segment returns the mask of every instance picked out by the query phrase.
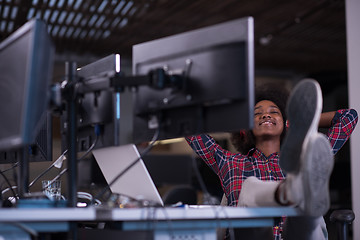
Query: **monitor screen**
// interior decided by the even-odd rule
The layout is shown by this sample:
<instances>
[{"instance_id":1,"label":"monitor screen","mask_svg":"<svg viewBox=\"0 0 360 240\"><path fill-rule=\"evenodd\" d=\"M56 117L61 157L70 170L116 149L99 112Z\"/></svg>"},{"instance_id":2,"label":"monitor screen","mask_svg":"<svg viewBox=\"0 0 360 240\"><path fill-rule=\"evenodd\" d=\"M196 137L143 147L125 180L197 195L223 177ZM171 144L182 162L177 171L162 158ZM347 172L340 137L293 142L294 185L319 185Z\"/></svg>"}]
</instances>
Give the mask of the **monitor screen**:
<instances>
[{"instance_id":1,"label":"monitor screen","mask_svg":"<svg viewBox=\"0 0 360 240\"><path fill-rule=\"evenodd\" d=\"M253 19L249 17L223 23L144 43L133 46L133 75L146 75L157 69L163 69L170 76L181 76L184 80L180 87L159 89L149 86L139 86L134 95L134 142L138 143L151 140L158 127L160 131L159 139L164 139L180 137L201 133L232 131L252 128L253 121L254 91L254 66Z\"/></svg>"},{"instance_id":2,"label":"monitor screen","mask_svg":"<svg viewBox=\"0 0 360 240\"><path fill-rule=\"evenodd\" d=\"M49 86L51 82L51 78L53 61L53 46L47 31L47 27L44 22L35 19L28 22L17 30L10 36L0 43L0 93L0 150L18 149L34 143L37 135L42 125L45 118L49 101Z\"/></svg>"}]
</instances>

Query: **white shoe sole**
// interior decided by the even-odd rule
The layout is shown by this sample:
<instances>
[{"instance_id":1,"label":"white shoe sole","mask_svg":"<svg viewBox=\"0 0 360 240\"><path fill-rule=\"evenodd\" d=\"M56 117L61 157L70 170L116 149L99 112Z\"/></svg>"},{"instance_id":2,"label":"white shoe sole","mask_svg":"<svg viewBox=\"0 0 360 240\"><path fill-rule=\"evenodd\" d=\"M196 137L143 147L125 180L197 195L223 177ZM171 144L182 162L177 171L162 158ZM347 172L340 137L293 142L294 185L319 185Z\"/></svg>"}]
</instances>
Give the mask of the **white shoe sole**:
<instances>
[{"instance_id":1,"label":"white shoe sole","mask_svg":"<svg viewBox=\"0 0 360 240\"><path fill-rule=\"evenodd\" d=\"M291 93L289 99L286 110L288 119L290 125L281 147L280 158L280 165L283 171L290 173L297 173L300 167L300 157L302 153L310 135L317 132L320 116L322 109L322 95L320 85L315 81L310 79L306 79L297 84Z\"/></svg>"},{"instance_id":2,"label":"white shoe sole","mask_svg":"<svg viewBox=\"0 0 360 240\"><path fill-rule=\"evenodd\" d=\"M306 215L313 216L322 216L326 214L330 206L329 181L334 163L334 156L329 142L326 136L321 133L317 133L311 136L302 157L300 178L302 178L303 192L303 201L300 206Z\"/></svg>"}]
</instances>

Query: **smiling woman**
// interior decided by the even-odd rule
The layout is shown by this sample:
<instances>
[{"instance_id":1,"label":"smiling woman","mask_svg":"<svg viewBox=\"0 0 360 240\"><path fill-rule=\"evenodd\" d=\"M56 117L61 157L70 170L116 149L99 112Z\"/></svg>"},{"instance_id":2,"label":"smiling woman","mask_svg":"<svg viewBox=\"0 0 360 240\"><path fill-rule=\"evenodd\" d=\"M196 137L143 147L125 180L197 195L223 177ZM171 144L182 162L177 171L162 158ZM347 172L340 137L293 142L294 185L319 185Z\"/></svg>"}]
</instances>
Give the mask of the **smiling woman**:
<instances>
[{"instance_id":1,"label":"smiling woman","mask_svg":"<svg viewBox=\"0 0 360 240\"><path fill-rule=\"evenodd\" d=\"M296 206L306 214L297 222L280 220L275 223L272 235L267 228L264 232L268 236L255 239L282 239L283 232L286 240L286 234L302 237L295 239L324 239L326 231L323 216L329 208L330 201L328 187L329 177L331 173L335 154L349 138L357 122L357 112L353 109L341 109L334 112L321 113L322 107L322 94L319 84L311 79L303 79L293 90L287 102L287 91L281 87L274 85L257 89L254 110L254 128L250 131L241 131L232 135L238 136L235 141L241 153L234 153L222 148L212 137L206 134L186 137L187 141L192 148L219 177L229 206L249 207L280 206ZM318 132L316 127L321 126L323 121L328 128L327 136ZM241 238L254 239L252 234L251 237L242 232ZM304 132L306 137L300 136L299 132ZM291 120L287 129L287 118ZM349 125L350 132L346 134ZM285 132L289 134L284 138ZM261 231L254 234L262 234ZM292 229L296 225L296 230Z\"/></svg>"}]
</instances>

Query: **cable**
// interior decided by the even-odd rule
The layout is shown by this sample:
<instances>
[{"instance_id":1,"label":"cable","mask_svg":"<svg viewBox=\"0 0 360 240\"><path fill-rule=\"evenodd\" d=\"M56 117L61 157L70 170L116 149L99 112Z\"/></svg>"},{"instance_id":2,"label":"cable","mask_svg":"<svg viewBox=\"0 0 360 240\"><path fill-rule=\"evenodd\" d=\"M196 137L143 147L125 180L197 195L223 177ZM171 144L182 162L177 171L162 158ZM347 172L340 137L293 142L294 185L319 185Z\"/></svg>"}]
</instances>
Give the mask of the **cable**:
<instances>
[{"instance_id":1,"label":"cable","mask_svg":"<svg viewBox=\"0 0 360 240\"><path fill-rule=\"evenodd\" d=\"M0 171L0 175L3 176L4 179L8 185L15 199L17 199L17 196L10 183L8 179L2 171Z\"/></svg>"},{"instance_id":2,"label":"cable","mask_svg":"<svg viewBox=\"0 0 360 240\"><path fill-rule=\"evenodd\" d=\"M12 186L11 188L9 187L1 191L3 192L1 192L4 196L4 194L12 189L17 189L17 186Z\"/></svg>"},{"instance_id":3,"label":"cable","mask_svg":"<svg viewBox=\"0 0 360 240\"><path fill-rule=\"evenodd\" d=\"M171 237L170 239L176 239L174 232L174 228L172 224L172 221L168 214L168 212L167 212L165 207L163 207L159 208L161 209L165 217L167 226L168 226L168 230L169 234ZM155 222L155 226L156 226L157 220L153 221ZM155 216L155 213L154 214Z\"/></svg>"},{"instance_id":4,"label":"cable","mask_svg":"<svg viewBox=\"0 0 360 240\"><path fill-rule=\"evenodd\" d=\"M90 193L84 192L78 192L77 194L78 198L81 198L89 200L90 202L94 201L99 205L101 205L102 204L100 200L96 199L94 199L94 198Z\"/></svg>"},{"instance_id":5,"label":"cable","mask_svg":"<svg viewBox=\"0 0 360 240\"><path fill-rule=\"evenodd\" d=\"M204 196L209 197L210 201L209 202L211 203L213 199L211 198L210 197L210 193L208 192L205 184L198 169L196 164L195 157L192 158L192 163L195 174L198 181L200 185L200 187L204 194ZM234 231L231 225L231 222L229 222L229 231L230 239L235 239ZM219 214L215 209L214 211L216 220L217 218L218 220L218 214ZM228 218L226 211L223 211L223 214L224 212L226 218Z\"/></svg>"},{"instance_id":6,"label":"cable","mask_svg":"<svg viewBox=\"0 0 360 240\"><path fill-rule=\"evenodd\" d=\"M11 223L7 223L7 224L15 226L27 233L31 235L33 237L35 237L35 240L38 236L38 233L34 229L29 227L24 224L20 223L13 222Z\"/></svg>"},{"instance_id":7,"label":"cable","mask_svg":"<svg viewBox=\"0 0 360 240\"><path fill-rule=\"evenodd\" d=\"M42 187L42 191L43 191L56 181L58 179L67 171L67 168L64 169L54 178L46 185Z\"/></svg>"},{"instance_id":8,"label":"cable","mask_svg":"<svg viewBox=\"0 0 360 240\"><path fill-rule=\"evenodd\" d=\"M98 141L99 136L96 136L96 137L93 143L89 148L78 160L79 161L80 161L84 160L87 155L94 149Z\"/></svg>"},{"instance_id":9,"label":"cable","mask_svg":"<svg viewBox=\"0 0 360 240\"><path fill-rule=\"evenodd\" d=\"M2 171L2 173L4 173L13 169L18 166L19 162L15 162L17 163L13 163L15 164L9 168Z\"/></svg>"},{"instance_id":10,"label":"cable","mask_svg":"<svg viewBox=\"0 0 360 240\"><path fill-rule=\"evenodd\" d=\"M35 181L36 182L43 176L48 172L54 167L58 167L55 165L58 165L60 162L60 168L61 166L63 161L66 159L65 154L66 154L68 150L65 150L55 162L51 165L43 172L36 177L29 185L29 188L34 185Z\"/></svg>"},{"instance_id":11,"label":"cable","mask_svg":"<svg viewBox=\"0 0 360 240\"><path fill-rule=\"evenodd\" d=\"M216 204L210 196L211 196L207 189L205 184L198 169L196 164L195 157L193 157L192 160L193 169L195 173L196 178L198 181L200 185L200 187L203 192L205 197L208 198L209 201L208 202L213 205L217 205Z\"/></svg>"},{"instance_id":12,"label":"cable","mask_svg":"<svg viewBox=\"0 0 360 240\"><path fill-rule=\"evenodd\" d=\"M83 155L83 156L76 161L82 161L95 147L98 141L98 140L100 133L98 125L94 126L95 130L96 137L93 143ZM46 189L49 186L58 179L65 173L67 172L68 168L65 168L54 178L45 186L42 187L42 190Z\"/></svg>"},{"instance_id":13,"label":"cable","mask_svg":"<svg viewBox=\"0 0 360 240\"><path fill-rule=\"evenodd\" d=\"M17 198L17 196L14 190L12 189L15 188L11 186L10 182L4 174L4 173L13 169L18 166L19 162L15 162L17 163L13 163L15 164L9 168L2 171L0 171L0 173L4 178L9 187L5 189L2 191L2 195L8 191L9 190L11 190L13 195L16 200Z\"/></svg>"},{"instance_id":14,"label":"cable","mask_svg":"<svg viewBox=\"0 0 360 240\"><path fill-rule=\"evenodd\" d=\"M117 175L101 192L97 195L96 194L96 199L100 199L110 188L117 180L121 177L130 169L138 163L142 158L144 156L151 150L155 143L158 139L160 132L160 125L156 130L154 135L150 143L147 147L148 148L144 149L140 155L140 157L136 158L133 162ZM92 203L93 205L93 202Z\"/></svg>"}]
</instances>

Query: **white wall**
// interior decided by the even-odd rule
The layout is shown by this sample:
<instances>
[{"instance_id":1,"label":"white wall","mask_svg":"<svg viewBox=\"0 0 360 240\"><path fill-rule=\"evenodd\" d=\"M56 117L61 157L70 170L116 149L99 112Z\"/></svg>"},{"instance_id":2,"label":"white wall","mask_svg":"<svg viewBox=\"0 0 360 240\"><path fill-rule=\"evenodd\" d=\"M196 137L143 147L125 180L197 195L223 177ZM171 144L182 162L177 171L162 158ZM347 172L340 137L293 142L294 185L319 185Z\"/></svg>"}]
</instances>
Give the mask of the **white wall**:
<instances>
[{"instance_id":1,"label":"white wall","mask_svg":"<svg viewBox=\"0 0 360 240\"><path fill-rule=\"evenodd\" d=\"M347 36L348 71L349 105L360 113L360 93L359 95L360 87L360 25L360 0L346 0L346 14ZM351 164L352 186L352 198L353 210L356 216L353 227L354 231L354 240L360 240L360 189L359 185L360 181L360 131L360 124L359 124L352 135L351 140Z\"/></svg>"}]
</instances>

